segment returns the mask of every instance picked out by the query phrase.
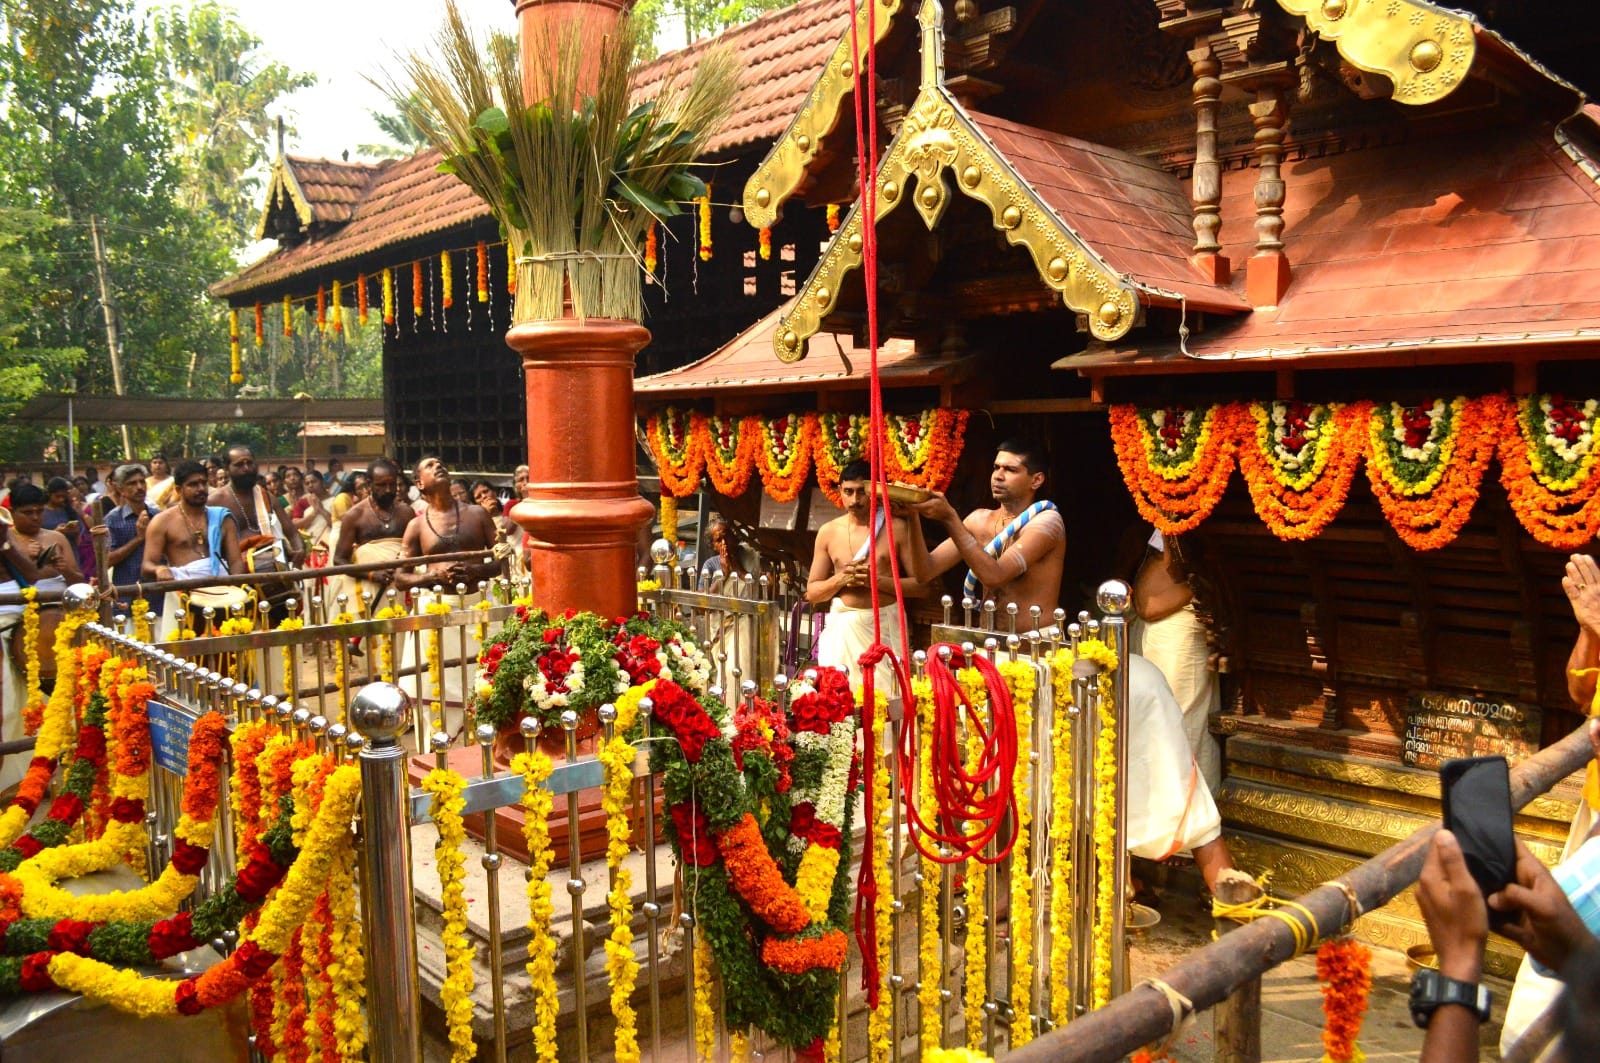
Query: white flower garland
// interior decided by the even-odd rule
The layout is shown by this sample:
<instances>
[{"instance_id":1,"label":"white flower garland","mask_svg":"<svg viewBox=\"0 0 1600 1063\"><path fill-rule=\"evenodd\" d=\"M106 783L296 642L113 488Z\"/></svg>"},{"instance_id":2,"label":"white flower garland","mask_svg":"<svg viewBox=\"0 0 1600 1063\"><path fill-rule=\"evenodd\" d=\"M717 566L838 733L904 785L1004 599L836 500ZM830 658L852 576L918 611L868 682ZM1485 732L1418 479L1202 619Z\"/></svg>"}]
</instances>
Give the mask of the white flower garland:
<instances>
[{"instance_id":1,"label":"white flower garland","mask_svg":"<svg viewBox=\"0 0 1600 1063\"><path fill-rule=\"evenodd\" d=\"M1430 423L1427 439L1420 448L1411 447L1406 445L1407 430L1403 422L1405 407L1399 403L1392 403L1393 438L1400 446L1400 452L1406 460L1417 463L1431 463L1439 445L1437 439L1441 419L1446 411L1447 403L1442 399L1436 399L1427 411Z\"/></svg>"},{"instance_id":2,"label":"white flower garland","mask_svg":"<svg viewBox=\"0 0 1600 1063\"><path fill-rule=\"evenodd\" d=\"M1583 427L1578 439L1569 444L1552 432L1552 404L1547 395L1540 399L1540 407L1544 415L1544 442L1561 460L1570 464L1578 464L1592 450L1596 414L1600 407L1600 400L1590 398L1584 402L1582 408Z\"/></svg>"},{"instance_id":3,"label":"white flower garland","mask_svg":"<svg viewBox=\"0 0 1600 1063\"><path fill-rule=\"evenodd\" d=\"M827 749L827 759L821 779L815 788L796 787L790 792L793 804L812 803L816 819L842 832L844 828L850 770L855 750L856 718L853 714L844 720L835 722L827 735L807 731L797 732L793 737L796 754L800 754L821 747ZM787 842L791 851L802 852L808 844L805 839L791 835Z\"/></svg>"}]
</instances>

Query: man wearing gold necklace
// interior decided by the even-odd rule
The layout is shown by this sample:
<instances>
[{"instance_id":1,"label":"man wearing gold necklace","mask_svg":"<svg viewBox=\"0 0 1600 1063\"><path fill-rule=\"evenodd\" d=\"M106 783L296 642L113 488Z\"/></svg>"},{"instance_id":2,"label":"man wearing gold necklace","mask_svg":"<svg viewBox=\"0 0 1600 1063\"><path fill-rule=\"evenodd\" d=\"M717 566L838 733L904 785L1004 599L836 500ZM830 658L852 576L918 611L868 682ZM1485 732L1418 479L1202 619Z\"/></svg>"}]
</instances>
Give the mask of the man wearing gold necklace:
<instances>
[{"instance_id":1,"label":"man wearing gold necklace","mask_svg":"<svg viewBox=\"0 0 1600 1063\"><path fill-rule=\"evenodd\" d=\"M149 580L185 579L242 572L244 567L240 557L238 528L225 507L208 505L207 473L202 465L186 460L175 471L179 502L151 519L146 529L141 576ZM178 594L172 592L164 602L157 638L164 639L173 632L184 618Z\"/></svg>"}]
</instances>

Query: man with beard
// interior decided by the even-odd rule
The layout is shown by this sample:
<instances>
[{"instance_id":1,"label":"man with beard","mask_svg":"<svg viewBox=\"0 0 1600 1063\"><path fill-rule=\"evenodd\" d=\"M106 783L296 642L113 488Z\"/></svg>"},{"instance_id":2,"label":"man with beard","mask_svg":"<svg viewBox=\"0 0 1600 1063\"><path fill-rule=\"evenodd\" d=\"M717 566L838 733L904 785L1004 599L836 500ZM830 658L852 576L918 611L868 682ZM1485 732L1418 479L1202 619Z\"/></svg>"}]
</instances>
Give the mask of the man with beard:
<instances>
[{"instance_id":1,"label":"man with beard","mask_svg":"<svg viewBox=\"0 0 1600 1063\"><path fill-rule=\"evenodd\" d=\"M263 488L252 450L243 444L231 446L225 454L227 482L209 493L208 505L224 507L232 514L238 526L240 551L248 571L271 571L284 568L299 569L305 564L304 544L283 509ZM275 622L288 614L283 602L293 593L290 584L263 584L257 589L263 598L274 603L271 619Z\"/></svg>"},{"instance_id":2,"label":"man with beard","mask_svg":"<svg viewBox=\"0 0 1600 1063\"><path fill-rule=\"evenodd\" d=\"M413 509L398 496L400 469L393 461L380 457L372 462L367 473L372 492L366 499L350 506L341 519L333 554L333 565L394 560L401 555L404 533L415 517ZM339 595L347 596L349 610L354 613L362 612L361 595L365 593L371 596L371 613L382 608L381 598L393 580L394 570L380 570L359 579L347 575L330 579L330 594L336 602Z\"/></svg>"},{"instance_id":3,"label":"man with beard","mask_svg":"<svg viewBox=\"0 0 1600 1063\"><path fill-rule=\"evenodd\" d=\"M173 476L178 485L179 503L152 518L146 528L141 577L146 580L188 579L244 572L238 527L226 506L208 505L207 475L204 467L190 460L178 465ZM164 641L187 619L179 592L170 592L166 597L156 638Z\"/></svg>"},{"instance_id":4,"label":"man with beard","mask_svg":"<svg viewBox=\"0 0 1600 1063\"><path fill-rule=\"evenodd\" d=\"M415 468L416 483L422 497L416 518L409 523L403 537L401 557L423 559L434 555L481 549L487 557L495 545L496 531L490 515L480 506L460 503L452 495L450 473L436 456L423 458ZM425 613L429 605L443 600L454 610L468 609L482 598L476 584L499 575L504 563L472 560L428 563L410 571L396 570L392 585L403 591L416 591L416 612ZM460 666L448 666L443 669L444 689L438 696L447 705L459 711L465 706L464 693L472 689L479 644L472 624L465 626L465 654L469 667L464 688ZM426 689L431 697L434 693L421 681L427 667L416 660L416 639L403 639L398 683L414 698L422 698ZM446 642L447 651L456 651L458 644L453 632ZM453 713L447 729L453 732L459 720ZM455 593L457 584L465 584L467 594Z\"/></svg>"},{"instance_id":5,"label":"man with beard","mask_svg":"<svg viewBox=\"0 0 1600 1063\"><path fill-rule=\"evenodd\" d=\"M849 463L841 472L839 487L846 513L824 524L818 533L805 598L814 605L829 603L829 618L818 643L817 658L821 665L848 669L853 684L862 682L859 658L874 642L874 619L869 580L870 571L876 566L881 590L877 622L883 643L899 652L901 633L899 612L893 597L889 537L885 529L885 509L878 506L876 555L870 561L872 526L869 522L870 467L860 460ZM894 520L895 541L899 548L901 570L910 574L921 542L905 519L897 516ZM877 665L875 688L894 697L892 670L886 662Z\"/></svg>"}]
</instances>

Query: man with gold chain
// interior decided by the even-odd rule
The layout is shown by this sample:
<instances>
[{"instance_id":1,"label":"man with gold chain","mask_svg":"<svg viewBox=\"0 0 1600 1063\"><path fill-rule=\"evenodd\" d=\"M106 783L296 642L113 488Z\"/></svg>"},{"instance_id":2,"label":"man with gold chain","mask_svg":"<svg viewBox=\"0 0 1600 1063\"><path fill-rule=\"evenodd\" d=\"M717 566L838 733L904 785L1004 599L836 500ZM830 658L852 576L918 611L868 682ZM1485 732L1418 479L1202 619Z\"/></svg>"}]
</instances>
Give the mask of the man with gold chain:
<instances>
[{"instance_id":1,"label":"man with gold chain","mask_svg":"<svg viewBox=\"0 0 1600 1063\"><path fill-rule=\"evenodd\" d=\"M394 560L400 557L404 533L415 517L414 511L399 495L400 468L389 458L374 459L367 472L370 492L366 498L350 506L339 522L339 533L333 550L333 565ZM347 610L358 615L363 614L362 593L369 595L371 614L383 607L382 597L392 583L395 570L380 570L360 578L345 576L331 577L329 594L336 601L341 594L348 599Z\"/></svg>"}]
</instances>

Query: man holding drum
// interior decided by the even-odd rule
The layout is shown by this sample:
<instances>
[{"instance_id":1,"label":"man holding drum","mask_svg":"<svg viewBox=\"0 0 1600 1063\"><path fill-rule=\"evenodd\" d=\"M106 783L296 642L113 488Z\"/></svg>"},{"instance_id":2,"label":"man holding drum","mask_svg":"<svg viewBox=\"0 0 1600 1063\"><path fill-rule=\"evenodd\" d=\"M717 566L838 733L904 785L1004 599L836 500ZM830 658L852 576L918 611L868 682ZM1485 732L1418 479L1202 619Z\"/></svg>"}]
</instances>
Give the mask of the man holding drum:
<instances>
[{"instance_id":1,"label":"man holding drum","mask_svg":"<svg viewBox=\"0 0 1600 1063\"><path fill-rule=\"evenodd\" d=\"M243 572L244 567L240 557L238 528L225 507L207 505L209 491L206 470L197 462L185 461L176 468L174 478L178 486L179 503L152 518L146 528L142 575L147 580L186 579ZM158 639L164 639L177 629L183 613L177 593L170 593L165 600Z\"/></svg>"}]
</instances>

